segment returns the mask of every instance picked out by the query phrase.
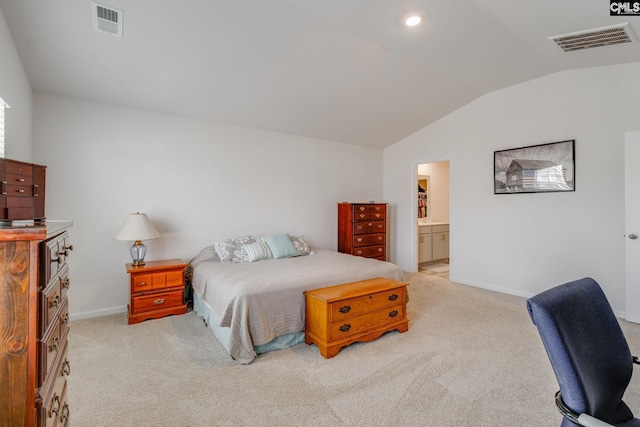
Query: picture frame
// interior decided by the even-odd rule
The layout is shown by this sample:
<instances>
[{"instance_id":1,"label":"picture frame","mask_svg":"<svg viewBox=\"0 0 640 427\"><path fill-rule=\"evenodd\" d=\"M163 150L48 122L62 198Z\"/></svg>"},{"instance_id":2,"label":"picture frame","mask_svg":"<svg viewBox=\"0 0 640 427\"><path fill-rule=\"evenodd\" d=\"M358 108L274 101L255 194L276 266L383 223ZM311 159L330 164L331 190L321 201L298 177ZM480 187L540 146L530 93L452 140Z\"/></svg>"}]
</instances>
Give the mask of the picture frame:
<instances>
[{"instance_id":1,"label":"picture frame","mask_svg":"<svg viewBox=\"0 0 640 427\"><path fill-rule=\"evenodd\" d=\"M575 140L562 141L531 146L494 151L494 194L534 193L575 191Z\"/></svg>"}]
</instances>

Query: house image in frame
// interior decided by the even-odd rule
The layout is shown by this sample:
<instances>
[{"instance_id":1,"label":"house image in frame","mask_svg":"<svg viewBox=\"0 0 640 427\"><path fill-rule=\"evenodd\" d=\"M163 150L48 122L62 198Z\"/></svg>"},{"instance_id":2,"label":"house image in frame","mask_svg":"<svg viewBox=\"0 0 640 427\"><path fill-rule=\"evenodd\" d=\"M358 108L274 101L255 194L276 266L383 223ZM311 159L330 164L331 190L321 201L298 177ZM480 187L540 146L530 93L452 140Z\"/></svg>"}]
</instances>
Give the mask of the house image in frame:
<instances>
[{"instance_id":1,"label":"house image in frame","mask_svg":"<svg viewBox=\"0 0 640 427\"><path fill-rule=\"evenodd\" d=\"M565 176L562 165L548 160L538 160L514 159L510 163L506 173L506 184L508 191L513 192L547 191L562 190L571 190L571 187L566 183Z\"/></svg>"}]
</instances>

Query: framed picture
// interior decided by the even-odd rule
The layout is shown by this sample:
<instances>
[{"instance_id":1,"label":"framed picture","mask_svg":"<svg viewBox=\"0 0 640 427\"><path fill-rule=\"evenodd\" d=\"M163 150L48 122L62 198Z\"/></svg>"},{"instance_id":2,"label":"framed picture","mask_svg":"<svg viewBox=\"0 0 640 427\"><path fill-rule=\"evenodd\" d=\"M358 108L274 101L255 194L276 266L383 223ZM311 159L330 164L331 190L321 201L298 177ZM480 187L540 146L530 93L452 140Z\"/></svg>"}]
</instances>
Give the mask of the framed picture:
<instances>
[{"instance_id":1,"label":"framed picture","mask_svg":"<svg viewBox=\"0 0 640 427\"><path fill-rule=\"evenodd\" d=\"M575 191L575 140L564 141L504 150L494 152L494 194L530 193L543 192L554 192Z\"/></svg>"}]
</instances>

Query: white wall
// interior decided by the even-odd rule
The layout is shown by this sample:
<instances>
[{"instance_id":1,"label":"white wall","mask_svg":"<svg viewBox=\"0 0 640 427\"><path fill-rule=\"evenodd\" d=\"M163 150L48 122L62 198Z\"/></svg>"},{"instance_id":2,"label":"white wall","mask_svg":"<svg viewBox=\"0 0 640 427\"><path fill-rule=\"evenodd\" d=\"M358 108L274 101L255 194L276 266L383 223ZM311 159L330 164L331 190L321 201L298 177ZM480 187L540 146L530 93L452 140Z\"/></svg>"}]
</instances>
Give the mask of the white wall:
<instances>
[{"instance_id":1,"label":"white wall","mask_svg":"<svg viewBox=\"0 0 640 427\"><path fill-rule=\"evenodd\" d=\"M451 249L451 279L457 282L525 296L529 296L554 285L583 276L591 276L601 283L615 311L624 313L624 133L640 128L640 86L634 83L640 73L640 63L624 65L593 68L558 73L486 95L388 148L384 152L384 197L396 211L390 258L403 268L413 271L414 239L411 210L414 205L410 190L415 176L415 164L450 159L452 172ZM493 151L561 140L576 139L576 192L563 193L493 195Z\"/></svg>"},{"instance_id":2,"label":"white wall","mask_svg":"<svg viewBox=\"0 0 640 427\"><path fill-rule=\"evenodd\" d=\"M3 15L0 10L0 96L11 108L5 110L5 138L6 146L5 157L11 159L32 162L32 89Z\"/></svg>"},{"instance_id":3,"label":"white wall","mask_svg":"<svg viewBox=\"0 0 640 427\"><path fill-rule=\"evenodd\" d=\"M146 212L159 230L162 238L145 242L148 248L147 260L173 258L191 259L201 249L217 240L249 234L265 235L286 232L306 235L313 247L337 249L337 202L351 200L382 200L382 150L249 129L110 105L36 93L34 105L34 154L37 162L47 165L47 218L52 219L71 219L75 224L71 232L75 249L70 260L72 284L69 295L71 313L77 318L120 311L128 304L129 286L124 264L131 261L128 242L113 241L129 212Z\"/></svg>"}]
</instances>

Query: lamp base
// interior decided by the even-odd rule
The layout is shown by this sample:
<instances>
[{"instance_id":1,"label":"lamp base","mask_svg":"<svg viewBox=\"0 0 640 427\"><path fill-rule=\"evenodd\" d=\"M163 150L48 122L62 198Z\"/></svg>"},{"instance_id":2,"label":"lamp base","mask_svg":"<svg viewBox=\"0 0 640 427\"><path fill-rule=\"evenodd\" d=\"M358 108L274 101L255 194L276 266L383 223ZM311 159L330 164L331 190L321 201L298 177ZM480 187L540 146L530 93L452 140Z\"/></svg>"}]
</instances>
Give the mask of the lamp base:
<instances>
[{"instance_id":1,"label":"lamp base","mask_svg":"<svg viewBox=\"0 0 640 427\"><path fill-rule=\"evenodd\" d=\"M133 261L132 265L135 267L143 266L145 265L144 258L146 254L146 247L140 240L136 240L130 249L131 256Z\"/></svg>"}]
</instances>

